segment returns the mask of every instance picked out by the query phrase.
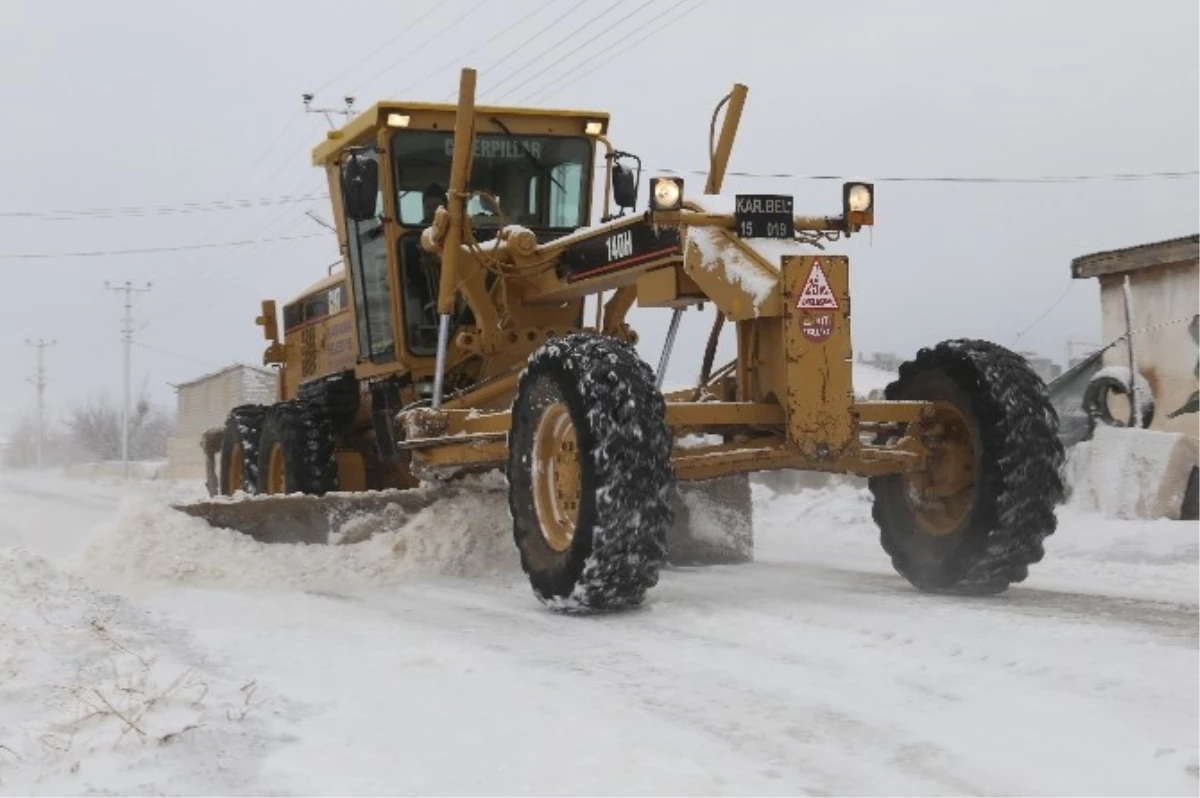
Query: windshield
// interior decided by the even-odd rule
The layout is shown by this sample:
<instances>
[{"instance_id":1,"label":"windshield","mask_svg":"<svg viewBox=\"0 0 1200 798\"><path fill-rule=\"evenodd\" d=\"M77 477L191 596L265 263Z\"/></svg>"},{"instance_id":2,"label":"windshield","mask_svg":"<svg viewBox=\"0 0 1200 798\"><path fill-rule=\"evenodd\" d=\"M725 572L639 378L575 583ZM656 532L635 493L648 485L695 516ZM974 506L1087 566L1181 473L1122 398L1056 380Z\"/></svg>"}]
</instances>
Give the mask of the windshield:
<instances>
[{"instance_id":1,"label":"windshield","mask_svg":"<svg viewBox=\"0 0 1200 798\"><path fill-rule=\"evenodd\" d=\"M475 226L496 227L504 223L536 228L573 229L585 224L593 143L586 138L496 134L477 134L470 189L490 193L499 201L504 218L497 215L490 204L474 196L467 204ZM408 227L423 226L429 223L437 206L444 205L452 155L452 134L448 132L422 131L399 131L392 140L392 152L401 224ZM424 201L427 192L431 198L429 204Z\"/></svg>"}]
</instances>

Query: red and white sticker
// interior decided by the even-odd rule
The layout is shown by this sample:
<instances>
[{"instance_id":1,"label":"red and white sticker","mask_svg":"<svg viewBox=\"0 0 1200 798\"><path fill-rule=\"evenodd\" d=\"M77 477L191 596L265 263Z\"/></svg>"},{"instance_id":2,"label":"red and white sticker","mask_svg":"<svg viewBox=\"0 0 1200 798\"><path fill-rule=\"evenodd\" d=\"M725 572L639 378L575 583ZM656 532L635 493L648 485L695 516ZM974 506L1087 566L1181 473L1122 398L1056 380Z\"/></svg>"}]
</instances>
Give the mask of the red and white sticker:
<instances>
[{"instance_id":1,"label":"red and white sticker","mask_svg":"<svg viewBox=\"0 0 1200 798\"><path fill-rule=\"evenodd\" d=\"M819 260L814 260L796 305L798 310L835 310L840 308Z\"/></svg>"},{"instance_id":2,"label":"red and white sticker","mask_svg":"<svg viewBox=\"0 0 1200 798\"><path fill-rule=\"evenodd\" d=\"M806 313L801 318L801 332L808 341L815 343L821 343L827 340L833 332L835 315L831 313Z\"/></svg>"}]
</instances>

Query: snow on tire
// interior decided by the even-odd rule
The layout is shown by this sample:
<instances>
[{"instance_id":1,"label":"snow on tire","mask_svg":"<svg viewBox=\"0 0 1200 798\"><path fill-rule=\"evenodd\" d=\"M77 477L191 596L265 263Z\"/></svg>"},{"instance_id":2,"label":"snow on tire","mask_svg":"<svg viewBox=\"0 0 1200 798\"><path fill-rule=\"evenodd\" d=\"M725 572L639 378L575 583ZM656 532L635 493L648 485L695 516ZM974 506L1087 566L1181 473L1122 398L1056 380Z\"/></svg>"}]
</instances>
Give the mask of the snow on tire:
<instances>
[{"instance_id":1,"label":"snow on tire","mask_svg":"<svg viewBox=\"0 0 1200 798\"><path fill-rule=\"evenodd\" d=\"M901 365L900 378L886 388L887 400L940 400L952 403L967 421L973 441L973 480L965 515L951 528L932 534L919 522L908 475L891 475L871 478L868 485L874 497L873 516L881 531L881 542L896 570L915 586L926 591L971 594L999 593L1028 576L1028 567L1044 558L1043 540L1056 530L1055 508L1063 500L1064 486L1060 475L1065 453L1058 437L1058 417L1048 398L1045 384L1022 357L996 344L973 340L952 340L920 351L914 360Z\"/></svg>"},{"instance_id":2,"label":"snow on tire","mask_svg":"<svg viewBox=\"0 0 1200 798\"><path fill-rule=\"evenodd\" d=\"M521 377L512 410L508 464L509 500L514 536L522 566L538 599L553 609L565 612L613 611L643 603L646 591L657 583L666 555L666 534L673 521L674 476L671 464L672 439L665 421L665 401L656 386L653 372L627 343L587 332L549 341L532 355Z\"/></svg>"},{"instance_id":3,"label":"snow on tire","mask_svg":"<svg viewBox=\"0 0 1200 798\"><path fill-rule=\"evenodd\" d=\"M219 479L219 494L228 496L240 491L252 494L257 492L258 448L262 425L266 412L266 406L255 404L233 407L228 414L221 443Z\"/></svg>"},{"instance_id":4,"label":"snow on tire","mask_svg":"<svg viewBox=\"0 0 1200 798\"><path fill-rule=\"evenodd\" d=\"M334 436L329 420L317 404L304 400L291 400L278 403L269 408L264 419L260 443L257 478L260 494L272 492L270 484L271 476L272 452L277 450L278 470L276 476L281 482L274 492L320 495L338 489Z\"/></svg>"}]
</instances>

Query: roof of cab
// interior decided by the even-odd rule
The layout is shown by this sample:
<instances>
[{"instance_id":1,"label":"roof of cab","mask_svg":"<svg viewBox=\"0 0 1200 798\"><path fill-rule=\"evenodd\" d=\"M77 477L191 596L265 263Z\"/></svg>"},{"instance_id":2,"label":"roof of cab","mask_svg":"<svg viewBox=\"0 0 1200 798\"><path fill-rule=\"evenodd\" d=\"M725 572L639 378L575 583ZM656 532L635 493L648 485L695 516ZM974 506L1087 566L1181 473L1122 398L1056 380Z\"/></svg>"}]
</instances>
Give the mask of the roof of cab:
<instances>
[{"instance_id":1,"label":"roof of cab","mask_svg":"<svg viewBox=\"0 0 1200 798\"><path fill-rule=\"evenodd\" d=\"M336 160L345 149L360 144L384 123L387 113L409 111L456 112L458 105L453 103L404 102L389 100L375 103L343 126L327 133L327 138L312 150L312 165L317 166ZM569 119L583 119L600 122L602 134L607 132L610 116L609 112L570 109L476 105L476 113L509 117L530 116L548 116Z\"/></svg>"},{"instance_id":2,"label":"roof of cab","mask_svg":"<svg viewBox=\"0 0 1200 798\"><path fill-rule=\"evenodd\" d=\"M321 291L332 287L346 280L346 275L343 267L316 282L308 286L283 304L286 306L290 306L300 301L304 300Z\"/></svg>"}]
</instances>

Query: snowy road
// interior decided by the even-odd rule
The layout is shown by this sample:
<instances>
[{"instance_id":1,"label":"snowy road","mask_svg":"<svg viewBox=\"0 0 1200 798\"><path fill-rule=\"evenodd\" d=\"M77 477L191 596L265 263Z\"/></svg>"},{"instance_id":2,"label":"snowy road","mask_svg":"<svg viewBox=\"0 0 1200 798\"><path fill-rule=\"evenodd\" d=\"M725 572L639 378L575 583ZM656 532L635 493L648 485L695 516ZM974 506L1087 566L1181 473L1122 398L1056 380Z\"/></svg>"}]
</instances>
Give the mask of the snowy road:
<instances>
[{"instance_id":1,"label":"snowy road","mask_svg":"<svg viewBox=\"0 0 1200 798\"><path fill-rule=\"evenodd\" d=\"M163 793L302 794L1197 794L1198 648L1196 525L1120 522L1064 513L1061 527L1029 581L1001 597L967 600L921 595L894 574L877 546L863 493L847 487L789 495L756 491L757 560L753 565L668 571L642 610L613 617L563 618L540 608L516 568L501 494L482 494L471 507L425 512L402 532L348 547L269 547L202 529L146 500L119 504L118 488L0 474L0 574L10 612L1 630L0 697L0 793L151 791ZM155 700L115 751L113 745L128 725L108 712L79 721L80 689L152 672L135 694L159 695L185 672L202 685Z\"/></svg>"}]
</instances>

